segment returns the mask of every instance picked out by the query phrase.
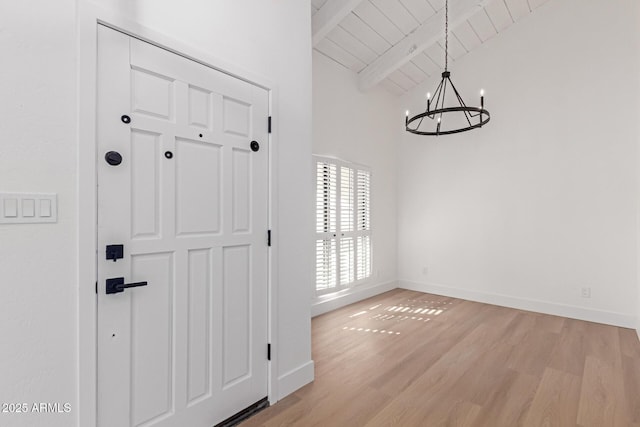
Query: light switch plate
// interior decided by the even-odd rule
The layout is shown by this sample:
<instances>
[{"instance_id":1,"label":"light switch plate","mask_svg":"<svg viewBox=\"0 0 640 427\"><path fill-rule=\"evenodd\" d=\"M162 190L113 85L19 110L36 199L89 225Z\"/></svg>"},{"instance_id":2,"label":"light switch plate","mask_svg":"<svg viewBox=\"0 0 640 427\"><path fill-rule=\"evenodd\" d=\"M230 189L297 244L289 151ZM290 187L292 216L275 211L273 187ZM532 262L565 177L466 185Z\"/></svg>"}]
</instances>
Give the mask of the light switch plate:
<instances>
[{"instance_id":1,"label":"light switch plate","mask_svg":"<svg viewBox=\"0 0 640 427\"><path fill-rule=\"evenodd\" d=\"M53 193L0 193L0 224L33 223L57 223L57 194Z\"/></svg>"}]
</instances>

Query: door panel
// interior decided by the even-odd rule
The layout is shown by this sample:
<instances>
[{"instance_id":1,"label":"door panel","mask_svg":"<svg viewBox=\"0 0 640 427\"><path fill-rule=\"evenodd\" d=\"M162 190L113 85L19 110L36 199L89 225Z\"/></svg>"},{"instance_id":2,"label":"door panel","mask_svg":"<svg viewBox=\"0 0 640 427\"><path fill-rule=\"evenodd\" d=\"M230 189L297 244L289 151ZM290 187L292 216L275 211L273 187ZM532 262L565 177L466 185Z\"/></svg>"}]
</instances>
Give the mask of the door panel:
<instances>
[{"instance_id":1,"label":"door panel","mask_svg":"<svg viewBox=\"0 0 640 427\"><path fill-rule=\"evenodd\" d=\"M233 148L232 153L233 183L233 206L232 231L235 233L243 233L250 232L251 228L251 175L252 171L251 156L251 152L245 150Z\"/></svg>"},{"instance_id":2,"label":"door panel","mask_svg":"<svg viewBox=\"0 0 640 427\"><path fill-rule=\"evenodd\" d=\"M187 386L188 390L187 401L191 404L203 398L211 395L211 373L212 356L210 352L212 311L210 294L213 286L212 265L213 249L193 249L188 252L189 273L188 288L189 309L188 332L188 373Z\"/></svg>"},{"instance_id":3,"label":"door panel","mask_svg":"<svg viewBox=\"0 0 640 427\"><path fill-rule=\"evenodd\" d=\"M189 140L178 138L176 142L176 190L177 196L176 205L177 235L196 234L216 234L220 232L221 207L221 176L222 146L199 141Z\"/></svg>"},{"instance_id":4,"label":"door panel","mask_svg":"<svg viewBox=\"0 0 640 427\"><path fill-rule=\"evenodd\" d=\"M212 106L213 102L212 93L208 90L189 85L189 90L188 94L189 98L188 121L189 125L198 128L202 128L208 130L212 130L213 126L213 115Z\"/></svg>"},{"instance_id":5,"label":"door panel","mask_svg":"<svg viewBox=\"0 0 640 427\"><path fill-rule=\"evenodd\" d=\"M251 109L250 106L241 101L227 97L223 97L223 104L224 132L228 134L244 137L249 135Z\"/></svg>"},{"instance_id":6,"label":"door panel","mask_svg":"<svg viewBox=\"0 0 640 427\"><path fill-rule=\"evenodd\" d=\"M174 326L174 313L175 309L174 296L174 260L173 253L138 254L131 257L131 277L133 281L147 281L153 285L131 291L131 317L130 321L131 337L131 406L133 425L140 425L150 420L165 416L173 410L173 387L174 365L173 355L175 351Z\"/></svg>"},{"instance_id":7,"label":"door panel","mask_svg":"<svg viewBox=\"0 0 640 427\"><path fill-rule=\"evenodd\" d=\"M100 25L98 59L98 425L102 427L139 426L167 427L171 426L210 427L267 396L267 257L268 137L267 133L268 99L267 91ZM128 288L121 292L106 295L105 280L120 277L127 283L147 282L145 286ZM124 244L124 258L113 261L104 259L106 245ZM102 159L107 151L116 151L122 155L122 163L114 167ZM253 139L261 145L257 152L249 148ZM131 122L121 119L126 114Z\"/></svg>"},{"instance_id":8,"label":"door panel","mask_svg":"<svg viewBox=\"0 0 640 427\"><path fill-rule=\"evenodd\" d=\"M148 70L132 68L131 73L133 102L132 103L132 110L137 113L167 120L173 121L173 106L174 80L166 76L163 76Z\"/></svg>"},{"instance_id":9,"label":"door panel","mask_svg":"<svg viewBox=\"0 0 640 427\"><path fill-rule=\"evenodd\" d=\"M250 298L250 249L248 245L226 247L223 251L223 310L224 316L222 320L223 330L223 389L227 387L250 374L251 334L250 320L251 315L248 302Z\"/></svg>"},{"instance_id":10,"label":"door panel","mask_svg":"<svg viewBox=\"0 0 640 427\"><path fill-rule=\"evenodd\" d=\"M162 192L160 170L160 153L162 134L132 129L131 134L131 203L132 239L160 238L160 196Z\"/></svg>"}]
</instances>

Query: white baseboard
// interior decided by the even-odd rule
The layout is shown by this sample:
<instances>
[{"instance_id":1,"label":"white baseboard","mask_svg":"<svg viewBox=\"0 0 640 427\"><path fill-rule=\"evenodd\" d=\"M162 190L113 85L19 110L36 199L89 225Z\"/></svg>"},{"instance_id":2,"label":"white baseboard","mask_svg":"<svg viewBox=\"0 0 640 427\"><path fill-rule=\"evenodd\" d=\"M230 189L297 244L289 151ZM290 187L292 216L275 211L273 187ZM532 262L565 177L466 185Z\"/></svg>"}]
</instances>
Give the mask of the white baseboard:
<instances>
[{"instance_id":1,"label":"white baseboard","mask_svg":"<svg viewBox=\"0 0 640 427\"><path fill-rule=\"evenodd\" d=\"M633 328L637 326L635 316L621 313L592 309L556 303L522 298L498 294L479 292L474 290L464 289L430 283L422 283L403 280L399 280L398 287L405 289L462 299L530 311L582 320L628 328ZM640 337L640 327L638 331Z\"/></svg>"},{"instance_id":2,"label":"white baseboard","mask_svg":"<svg viewBox=\"0 0 640 427\"><path fill-rule=\"evenodd\" d=\"M278 400L280 400L307 384L314 380L314 363L312 359L306 363L278 377Z\"/></svg>"},{"instance_id":3,"label":"white baseboard","mask_svg":"<svg viewBox=\"0 0 640 427\"><path fill-rule=\"evenodd\" d=\"M396 281L366 286L364 285L352 288L333 294L321 297L314 301L311 308L311 313L312 317L329 312L348 305L380 294L397 288L398 286Z\"/></svg>"}]
</instances>

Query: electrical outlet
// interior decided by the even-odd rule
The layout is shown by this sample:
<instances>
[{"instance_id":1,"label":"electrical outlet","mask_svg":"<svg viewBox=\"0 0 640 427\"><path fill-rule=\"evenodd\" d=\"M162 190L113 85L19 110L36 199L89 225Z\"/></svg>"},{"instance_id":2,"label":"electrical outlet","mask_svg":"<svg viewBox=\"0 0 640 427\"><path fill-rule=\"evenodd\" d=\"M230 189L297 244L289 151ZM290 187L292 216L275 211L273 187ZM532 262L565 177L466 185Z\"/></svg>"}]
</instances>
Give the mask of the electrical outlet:
<instances>
[{"instance_id":1,"label":"electrical outlet","mask_svg":"<svg viewBox=\"0 0 640 427\"><path fill-rule=\"evenodd\" d=\"M589 287L583 287L581 290L581 296L584 298L591 298L591 288Z\"/></svg>"}]
</instances>

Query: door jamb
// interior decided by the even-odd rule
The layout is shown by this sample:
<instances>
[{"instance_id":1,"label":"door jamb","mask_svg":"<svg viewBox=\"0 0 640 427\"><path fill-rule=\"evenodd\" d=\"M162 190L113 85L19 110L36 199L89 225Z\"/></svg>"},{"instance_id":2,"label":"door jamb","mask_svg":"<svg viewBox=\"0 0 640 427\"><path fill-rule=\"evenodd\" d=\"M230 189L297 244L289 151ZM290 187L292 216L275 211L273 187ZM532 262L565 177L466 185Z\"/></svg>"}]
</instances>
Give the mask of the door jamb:
<instances>
[{"instance_id":1,"label":"door jamb","mask_svg":"<svg viewBox=\"0 0 640 427\"><path fill-rule=\"evenodd\" d=\"M121 14L105 9L93 3L81 1L77 3L76 39L77 65L77 99L78 141L77 234L78 262L77 273L78 293L77 334L78 338L77 371L78 384L77 419L76 425L92 427L97 426L97 296L96 291L97 269L97 162L96 136L97 84L97 35L98 25L106 26L165 49L211 68L265 89L269 92L268 114L278 118L278 88L271 80L237 65L186 44L142 25ZM273 404L278 400L278 335L277 331L278 295L278 244L268 247L268 276L267 281L268 303L268 340L271 345L271 360L268 364L268 399ZM278 127L276 118L269 137L268 192L268 226L277 240L278 220L277 209L278 191L276 178L278 170Z\"/></svg>"}]
</instances>

